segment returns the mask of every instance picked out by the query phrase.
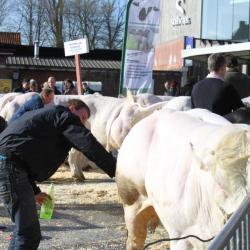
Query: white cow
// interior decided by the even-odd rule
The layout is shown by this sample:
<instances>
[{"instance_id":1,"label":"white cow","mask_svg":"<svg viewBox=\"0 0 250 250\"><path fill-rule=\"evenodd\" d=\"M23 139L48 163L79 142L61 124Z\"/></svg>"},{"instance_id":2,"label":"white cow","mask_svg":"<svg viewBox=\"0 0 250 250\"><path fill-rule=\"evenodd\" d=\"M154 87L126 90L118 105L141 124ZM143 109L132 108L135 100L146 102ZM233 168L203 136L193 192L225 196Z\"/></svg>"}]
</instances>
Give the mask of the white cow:
<instances>
[{"instance_id":1,"label":"white cow","mask_svg":"<svg viewBox=\"0 0 250 250\"><path fill-rule=\"evenodd\" d=\"M172 99L173 98L175 97L169 96L159 96L147 93L142 93L144 94L139 94L135 96L134 97L134 101L142 106L147 106L160 102L164 101L168 101Z\"/></svg>"},{"instance_id":2,"label":"white cow","mask_svg":"<svg viewBox=\"0 0 250 250\"><path fill-rule=\"evenodd\" d=\"M167 109L172 109L178 111L183 111L190 110L191 108L191 97L189 96L177 96L179 97L175 97L170 100L166 103L167 104L163 107Z\"/></svg>"},{"instance_id":3,"label":"white cow","mask_svg":"<svg viewBox=\"0 0 250 250\"><path fill-rule=\"evenodd\" d=\"M24 103L32 98L32 96L37 95L39 94L34 92L30 92L28 93L15 95L11 95L11 97L12 99L4 105L4 106L0 111L0 116L1 116L8 122L19 107L23 105ZM13 92L12 94L14 94Z\"/></svg>"},{"instance_id":4,"label":"white cow","mask_svg":"<svg viewBox=\"0 0 250 250\"><path fill-rule=\"evenodd\" d=\"M21 93L13 92L14 93L10 93L4 94L5 95L1 96L0 101L0 111L2 110L5 105L13 100L17 95L21 95Z\"/></svg>"},{"instance_id":5,"label":"white cow","mask_svg":"<svg viewBox=\"0 0 250 250\"><path fill-rule=\"evenodd\" d=\"M66 105L67 101L71 99L76 98L83 100L89 107L91 112L91 116L86 125L101 144L109 151L119 149L123 140L133 125L146 116L150 114L155 110L159 109L166 105L167 101L163 102L164 99L159 97L155 98L153 95L147 94L142 94L135 98L129 95L129 98L117 98L98 95L86 95L82 96L76 95L57 95L54 99L54 104L59 105ZM72 149L69 154L68 162L71 170L72 176L78 179L84 180L82 170L88 166L95 166L94 163L88 161L86 157L76 150ZM13 114L21 105L32 97L32 94L28 93L16 98L2 110L3 116L7 121L11 118ZM143 107L134 101L140 102L147 100L148 107ZM150 101L156 104L151 105Z\"/></svg>"},{"instance_id":6,"label":"white cow","mask_svg":"<svg viewBox=\"0 0 250 250\"><path fill-rule=\"evenodd\" d=\"M138 250L142 248L146 237L147 225L150 220L157 221L158 216L168 233L170 238L177 238L192 234L204 239L208 239L216 235L224 225L224 211L228 214L234 212L248 192L247 169L249 162L250 150L249 146L250 140L250 128L229 124L220 120L216 123L216 119L213 115L199 110L202 115L176 111L162 110L147 117L134 126L126 137L119 152L117 165L116 180L118 187L118 192L124 207L126 226L128 230L127 250ZM206 249L207 245L193 238L171 243L171 250L177 250ZM209 116L214 119L214 124L203 121L202 116L209 120Z\"/></svg>"},{"instance_id":7,"label":"white cow","mask_svg":"<svg viewBox=\"0 0 250 250\"><path fill-rule=\"evenodd\" d=\"M136 122L134 117L137 117L137 120L142 119L149 111L148 109L144 109L139 105L133 102L130 97L129 102L126 97L122 99L97 95L87 95L83 96L75 95L60 95L54 97L54 104L59 105L66 105L67 101L71 99L76 98L83 100L89 107L91 111L91 116L86 125L98 140L106 148L108 144L107 142L108 138L112 139L116 142L118 141L122 141L132 126L131 124ZM94 166L94 163L88 161L86 157L74 149L72 149L69 154L69 158L68 159L73 177L80 179L84 179L82 172L82 168L89 166ZM7 103L1 111L1 115L8 121L20 106L32 98L35 93L28 93L15 97L12 101ZM118 133L114 133L113 128L122 130L122 134ZM141 99L145 100L148 99L149 95L141 95ZM109 148L114 148L112 143L110 143ZM113 132L108 137L109 130ZM118 116L114 120L114 114ZM111 127L107 128L107 123ZM158 101L162 100L159 97ZM158 106L154 107L155 110Z\"/></svg>"},{"instance_id":8,"label":"white cow","mask_svg":"<svg viewBox=\"0 0 250 250\"><path fill-rule=\"evenodd\" d=\"M91 95L77 97L82 100L89 106L91 113L87 126L100 143L109 151L115 150L119 149L120 145L127 134L134 124L145 117L150 114L155 110L162 108L166 103L166 102L157 103L148 107L142 107L137 103L133 102L131 99L123 98L116 98L103 96ZM73 148L70 152L68 160L71 168L71 172L75 178L82 180L84 179L81 169L86 167L86 163L89 163L84 157L81 153L74 149ZM64 96L57 96L55 100L57 104L62 104L66 102ZM93 163L88 164L93 166ZM70 97L66 97L67 100Z\"/></svg>"}]
</instances>

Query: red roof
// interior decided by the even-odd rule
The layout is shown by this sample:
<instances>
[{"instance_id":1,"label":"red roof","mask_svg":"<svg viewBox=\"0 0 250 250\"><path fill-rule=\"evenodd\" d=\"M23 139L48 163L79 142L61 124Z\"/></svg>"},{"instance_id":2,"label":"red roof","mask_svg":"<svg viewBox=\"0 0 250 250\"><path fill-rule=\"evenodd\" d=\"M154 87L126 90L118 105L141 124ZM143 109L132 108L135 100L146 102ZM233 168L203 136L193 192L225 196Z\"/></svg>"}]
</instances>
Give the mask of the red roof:
<instances>
[{"instance_id":1,"label":"red roof","mask_svg":"<svg viewBox=\"0 0 250 250\"><path fill-rule=\"evenodd\" d=\"M6 44L21 45L21 34L17 32L16 33L14 32L0 32L0 44Z\"/></svg>"}]
</instances>

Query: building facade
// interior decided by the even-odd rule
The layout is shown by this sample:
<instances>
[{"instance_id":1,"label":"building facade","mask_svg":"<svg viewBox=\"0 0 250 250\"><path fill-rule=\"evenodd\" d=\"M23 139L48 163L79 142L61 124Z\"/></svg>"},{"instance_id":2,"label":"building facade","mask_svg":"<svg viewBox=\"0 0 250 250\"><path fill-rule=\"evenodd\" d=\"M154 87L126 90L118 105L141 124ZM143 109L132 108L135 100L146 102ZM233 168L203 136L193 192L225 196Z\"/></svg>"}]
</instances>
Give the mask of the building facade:
<instances>
[{"instance_id":1,"label":"building facade","mask_svg":"<svg viewBox=\"0 0 250 250\"><path fill-rule=\"evenodd\" d=\"M182 72L182 74L185 78L185 74L196 76L198 79L203 77L207 72L206 67L203 63L187 60L183 60L181 56L181 50L191 48L196 48L250 41L249 21L250 17L250 0L161 0L161 8L162 10L160 34L156 50L155 67L156 70L174 70ZM244 60L244 54L241 59Z\"/></svg>"}]
</instances>

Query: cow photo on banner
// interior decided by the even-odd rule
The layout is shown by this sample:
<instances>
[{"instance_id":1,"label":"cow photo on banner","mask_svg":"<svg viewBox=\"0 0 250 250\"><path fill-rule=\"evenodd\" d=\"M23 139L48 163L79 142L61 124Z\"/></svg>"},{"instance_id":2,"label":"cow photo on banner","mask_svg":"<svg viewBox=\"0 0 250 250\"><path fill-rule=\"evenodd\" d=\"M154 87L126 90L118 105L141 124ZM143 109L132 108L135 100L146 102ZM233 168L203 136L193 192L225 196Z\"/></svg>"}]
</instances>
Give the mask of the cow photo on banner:
<instances>
[{"instance_id":1,"label":"cow photo on banner","mask_svg":"<svg viewBox=\"0 0 250 250\"><path fill-rule=\"evenodd\" d=\"M160 17L160 0L130 0L127 7L126 24L124 41L123 52L122 66L120 88L120 93L124 93L127 88L134 94L141 93L153 93L153 83L152 74L155 50L155 42L159 33Z\"/></svg>"}]
</instances>

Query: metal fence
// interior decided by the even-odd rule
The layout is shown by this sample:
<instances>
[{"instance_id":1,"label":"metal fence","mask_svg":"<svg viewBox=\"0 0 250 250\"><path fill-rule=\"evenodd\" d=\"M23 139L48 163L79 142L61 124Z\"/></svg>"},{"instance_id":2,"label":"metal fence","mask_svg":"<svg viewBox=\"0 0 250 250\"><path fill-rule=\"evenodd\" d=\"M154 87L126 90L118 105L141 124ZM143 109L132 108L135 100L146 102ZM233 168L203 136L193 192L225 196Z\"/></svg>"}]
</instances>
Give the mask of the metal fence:
<instances>
[{"instance_id":1,"label":"metal fence","mask_svg":"<svg viewBox=\"0 0 250 250\"><path fill-rule=\"evenodd\" d=\"M208 250L249 250L250 248L250 194L243 202L239 208L230 218L221 231L210 244L208 248Z\"/></svg>"}]
</instances>

